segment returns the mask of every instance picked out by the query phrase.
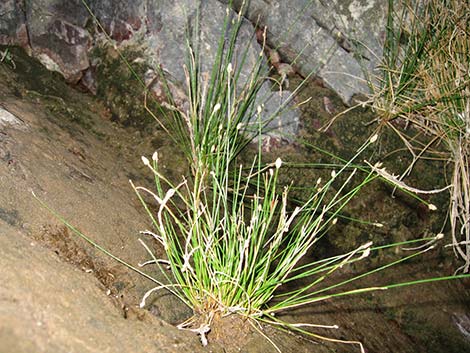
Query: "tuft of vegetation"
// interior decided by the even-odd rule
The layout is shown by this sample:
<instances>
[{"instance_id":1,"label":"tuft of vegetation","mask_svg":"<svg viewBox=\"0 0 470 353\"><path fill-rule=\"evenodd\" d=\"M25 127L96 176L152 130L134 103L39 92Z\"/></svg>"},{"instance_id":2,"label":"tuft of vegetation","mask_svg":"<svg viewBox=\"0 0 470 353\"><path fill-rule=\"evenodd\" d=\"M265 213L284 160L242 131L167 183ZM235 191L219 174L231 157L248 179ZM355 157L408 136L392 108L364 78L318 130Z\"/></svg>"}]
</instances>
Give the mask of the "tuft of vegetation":
<instances>
[{"instance_id":1,"label":"tuft of vegetation","mask_svg":"<svg viewBox=\"0 0 470 353\"><path fill-rule=\"evenodd\" d=\"M10 65L13 70L17 69L16 68L16 64L12 55L9 48L7 46L4 51L0 49L0 63L5 63Z\"/></svg>"},{"instance_id":2,"label":"tuft of vegetation","mask_svg":"<svg viewBox=\"0 0 470 353\"><path fill-rule=\"evenodd\" d=\"M174 104L170 88L166 92L169 102L166 107L170 114L171 127L167 129L186 155L191 168L188 176L177 185L163 175L159 167L158 154L142 159L154 176L155 190L132 185L149 215L154 227L144 232L159 242L165 250L167 259L158 259L149 251L150 259L147 263L167 264L173 277L166 284L160 283L144 295L141 306L152 293L163 288L168 289L194 310L195 316L178 326L196 331L205 345L212 321L221 316L237 314L247 318L297 330L318 338L359 345L364 350L360 342L335 340L307 331L306 327L324 327L307 324L294 324L283 322L275 316L279 312L335 297L385 289L414 283L407 283L364 288L356 288L348 286L355 281L428 251L441 236L376 247L371 242L359 245L348 253L305 264L302 260L335 222L343 207L367 184L379 177L378 166L358 166L356 161L377 138L376 134L359 148L355 155L332 172L329 181L317 180L313 192L295 207L289 200L289 186L279 191L278 174L284 163L280 157L274 162L263 165L261 143L264 126L283 110L283 106L271 117L263 117L263 106L257 104L256 95L266 77L261 54L247 78L242 75L246 51L237 51L235 44L242 20L240 14L235 18L227 17L219 44L216 61L209 75L202 73L197 44L187 40L186 86L187 104L184 109ZM373 251L392 248L415 242L420 244L410 255L365 273L353 276L334 284L324 285L326 279L344 266L364 259ZM258 154L249 166L240 165L237 158L241 150L252 140L258 141ZM288 292L282 290L283 286L299 280L306 284Z\"/></svg>"},{"instance_id":3,"label":"tuft of vegetation","mask_svg":"<svg viewBox=\"0 0 470 353\"><path fill-rule=\"evenodd\" d=\"M316 338L356 345L364 352L361 342L329 338L310 332L312 328L338 328L334 325L329 326L284 322L276 316L279 312L337 297L465 276L443 277L363 288L352 285L355 281L415 257L433 248L435 243L443 235L381 246L373 246L372 242L360 244L347 253L305 263L305 255L314 251L317 243L335 223L341 210L366 185L380 176L380 166L360 165L357 161L367 148L377 140L377 135L372 136L359 148L354 156L332 171L329 180L316 180L310 194L296 204L289 201L289 186L282 188L278 183L278 177L284 163L281 157L270 163L262 163L262 139L264 127L287 106L281 106L271 117L265 117L263 107L257 100L257 94L267 75L261 51L248 76L242 74L247 51L235 45L242 22L241 12L232 16L228 10L212 71L207 75L202 72L197 40L191 41L191 34L187 36L186 86L187 104L178 106L172 96L170 86L166 84L168 101L165 105L167 131L186 155L190 168L188 175L179 182L173 182L161 172L158 154L154 153L151 159L141 157L153 176L155 189L132 185L152 221L153 228L142 232L144 236L155 239L164 249L167 258L157 258L145 241L140 240L150 256L144 265L156 264L167 275L164 283L111 254L41 202L74 232L114 259L156 283L143 297L141 307L156 290L168 290L194 310L194 316L178 326L198 333L203 344L207 344L207 335L214 320L226 315L241 315L253 323L260 321L302 332ZM336 280L331 276L343 267L367 258L372 251L396 249L412 244L408 255L364 273ZM258 141L258 152L250 165L240 165L238 157L241 151L252 141ZM285 290L286 285L295 282L303 285ZM169 275L162 267L170 268Z\"/></svg>"},{"instance_id":4,"label":"tuft of vegetation","mask_svg":"<svg viewBox=\"0 0 470 353\"><path fill-rule=\"evenodd\" d=\"M368 103L378 113L381 126L388 126L400 136L413 157L413 161L405 171L396 181L400 183L412 170L416 162L435 146L443 146L449 152L445 162L453 164L452 179L447 183L450 194L449 214L452 244L456 254L464 263L457 271L469 272L470 268L470 90L470 49L469 30L470 14L467 8L459 1L421 0L417 1L403 0L389 0L387 24L382 63L378 75L369 79L372 96ZM406 131L408 126L412 126L427 137L427 143L423 144L414 136L410 136Z\"/></svg>"}]
</instances>

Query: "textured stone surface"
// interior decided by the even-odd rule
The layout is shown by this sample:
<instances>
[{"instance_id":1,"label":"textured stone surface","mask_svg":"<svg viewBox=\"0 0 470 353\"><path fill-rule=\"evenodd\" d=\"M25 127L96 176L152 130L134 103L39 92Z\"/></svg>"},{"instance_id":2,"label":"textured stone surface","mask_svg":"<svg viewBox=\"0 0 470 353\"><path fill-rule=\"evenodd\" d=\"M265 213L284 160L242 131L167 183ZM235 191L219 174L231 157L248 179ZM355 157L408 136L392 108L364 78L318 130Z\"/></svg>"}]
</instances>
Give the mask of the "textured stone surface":
<instances>
[{"instance_id":1,"label":"textured stone surface","mask_svg":"<svg viewBox=\"0 0 470 353\"><path fill-rule=\"evenodd\" d=\"M89 67L88 52L91 39L90 35L84 27L89 17L87 12L80 0L73 0L65 2L62 0L36 0L32 1L27 1L26 12L26 17L30 43L34 56L38 58L49 70L59 72L65 77L67 81L74 83L78 82L82 76L84 70Z\"/></svg>"},{"instance_id":2,"label":"textured stone surface","mask_svg":"<svg viewBox=\"0 0 470 353\"><path fill-rule=\"evenodd\" d=\"M275 47L287 61L294 62L297 69L303 76L307 76L312 72L316 72L326 83L331 88L338 93L344 102L349 102L354 94L368 92L367 86L363 80L362 64L369 71L377 65L377 57L381 57L380 37L385 25L386 5L383 1L338 0L330 1L293 0L289 1L277 0L268 1L260 0L251 0L245 14L252 22L268 28L268 40L271 46ZM239 9L243 0L234 0L234 6ZM362 56L363 60L357 61L355 53Z\"/></svg>"},{"instance_id":3,"label":"textured stone surface","mask_svg":"<svg viewBox=\"0 0 470 353\"><path fill-rule=\"evenodd\" d=\"M330 2L302 0L281 1L251 0L245 14L251 22L245 20L238 39L240 56L247 45L246 68L241 76L247 76L261 49L253 35L254 28L252 23L267 27L269 44L280 52L283 61L291 63L304 78L314 72L346 102L350 102L353 95L359 93L367 93L368 88L363 79L363 69L372 70L377 64L377 57L381 56L380 38L384 27L385 5L382 1L338 0ZM199 47L203 72L209 72L213 64L226 13L227 0L194 1L190 0L137 0L132 2L121 0L89 0L91 9L116 45L133 43L144 49L146 55L142 59L152 66L160 65L169 76L180 84L184 82L183 65L186 59L186 41L188 30L194 33L197 29L200 40ZM0 4L0 43L18 43L25 47L30 45L33 54L49 69L60 72L70 82L76 83L83 78L84 85L94 93L96 89L88 56L88 50L102 29L96 26L93 34L88 33L91 16L80 0L30 0L24 1L7 0ZM299 114L292 109L289 114L284 114L270 126L281 125L287 134L295 134L298 129ZM280 101L277 97L265 102L266 112L275 112ZM267 82L262 88L259 96L269 96L272 86ZM238 9L243 1L234 0L233 6Z\"/></svg>"},{"instance_id":4,"label":"textured stone surface","mask_svg":"<svg viewBox=\"0 0 470 353\"><path fill-rule=\"evenodd\" d=\"M145 55L143 59L149 63L150 67L156 67L160 65L169 80L177 83L171 87L178 101L184 101L185 81L184 66L188 56L188 49L186 39L189 33L193 33L198 39L197 43L200 56L201 70L201 77L209 77L215 60L215 56L224 27L224 22L227 12L227 6L218 1L160 0L151 2L135 1L129 7L125 1L104 1L94 2L92 6L93 11L112 38L119 42L126 40L126 44L137 43L144 49ZM237 47L235 57L235 62L245 61L240 77L240 89L249 77L251 71L258 59L262 49L253 35L255 29L249 21L244 20L237 39ZM270 134L282 135L286 137L297 134L299 127L299 112L293 108L288 111L284 111L269 124ZM273 113L277 111L281 104L285 104L290 92L284 92L281 97L277 93L273 94L271 85L267 80L261 87L256 104L266 106L263 115L265 119L269 119ZM156 96L161 97L161 86L154 84L153 88ZM155 72L147 74L151 79L156 76ZM237 14L231 10L230 14L234 20ZM266 65L266 76L269 69Z\"/></svg>"},{"instance_id":5,"label":"textured stone surface","mask_svg":"<svg viewBox=\"0 0 470 353\"><path fill-rule=\"evenodd\" d=\"M99 20L107 34L118 43L133 37L136 32L142 29L145 29L155 20L147 15L147 8L151 8L156 1L147 1L137 0L133 1L119 0L91 0L89 4L92 12Z\"/></svg>"},{"instance_id":6,"label":"textured stone surface","mask_svg":"<svg viewBox=\"0 0 470 353\"><path fill-rule=\"evenodd\" d=\"M19 1L15 0L4 0L0 2L0 44L6 45L11 44L16 44L26 46L28 41L24 13Z\"/></svg>"}]
</instances>

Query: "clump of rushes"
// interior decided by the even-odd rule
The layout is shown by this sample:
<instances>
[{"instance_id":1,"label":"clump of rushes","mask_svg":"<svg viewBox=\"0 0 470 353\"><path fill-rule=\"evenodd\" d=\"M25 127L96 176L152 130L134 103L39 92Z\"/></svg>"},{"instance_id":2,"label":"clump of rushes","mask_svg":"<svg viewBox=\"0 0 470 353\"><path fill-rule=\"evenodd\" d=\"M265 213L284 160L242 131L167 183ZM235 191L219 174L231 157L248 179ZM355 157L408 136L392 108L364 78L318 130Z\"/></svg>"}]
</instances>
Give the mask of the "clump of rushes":
<instances>
[{"instance_id":1,"label":"clump of rushes","mask_svg":"<svg viewBox=\"0 0 470 353\"><path fill-rule=\"evenodd\" d=\"M388 126L398 133L413 156L413 162L402 175L401 179L407 176L418 159L423 157L434 146L440 144L446 147L448 153L447 160L453 163L453 176L449 184L450 196L450 219L452 242L455 252L465 263L456 271L469 272L470 268L470 76L470 48L469 31L470 13L461 1L422 0L418 1L402 0L389 0L389 8L382 64L379 77L373 77L369 81L373 95L369 102L373 109L379 113L381 126ZM405 126L414 125L429 138L425 145L419 145L416 139L405 132L392 122L396 120L405 121Z\"/></svg>"},{"instance_id":2,"label":"clump of rushes","mask_svg":"<svg viewBox=\"0 0 470 353\"><path fill-rule=\"evenodd\" d=\"M154 238L164 248L166 259L157 258L144 241L140 240L151 258L142 265L154 264L167 266L171 272L164 283L110 253L92 240L39 200L46 207L75 233L117 261L157 284L143 296L141 307L156 290L169 290L193 310L194 316L178 327L198 332L203 344L207 345L207 335L214 320L227 315L240 315L252 322L260 321L302 332L316 338L356 345L364 352L361 342L340 340L321 336L310 331L316 327L336 329L336 325L330 326L284 322L275 315L283 311L337 297L433 281L464 277L465 275L436 278L364 288L350 287L353 282L417 256L431 249L442 235L376 247L370 242L361 245L347 253L306 263L301 261L307 253L313 252L316 243L336 221L339 212L364 186L380 176L380 165L366 167L358 165L356 161L367 148L377 140L376 134L360 147L355 155L331 173L329 180L317 180L314 190L306 199L296 206L289 202L289 187L278 186L278 177L283 165L282 157L267 165L261 162L261 140L263 129L272 117L263 118L263 107L256 98L266 74L261 53L248 76L242 73L247 50L237 51L235 45L242 21L241 14L232 18L227 14L213 69L209 75L203 75L196 45L191 45L188 34L188 56L185 68L188 103L184 108L175 106L169 88L167 94L168 132L186 154L190 167L187 177L177 184L171 181L160 171L158 154L154 153L151 159L142 156L143 162L154 176L155 189L132 185L152 221L153 229L142 231L143 235ZM345 266L364 259L373 251L400 247L414 243L408 255L367 272L334 282L330 276ZM258 153L250 166L239 165L237 157L241 150L252 140L258 140ZM291 285L296 281L305 283L299 287ZM290 284L288 291L282 289L286 284ZM286 107L281 106L274 116Z\"/></svg>"},{"instance_id":3,"label":"clump of rushes","mask_svg":"<svg viewBox=\"0 0 470 353\"><path fill-rule=\"evenodd\" d=\"M288 201L289 187L279 190L278 175L283 163L281 158L269 164L261 164L261 146L251 166L238 165L237 156L246 144L255 138L260 142L265 124L262 105L256 105L256 95L264 78L262 55L247 78L241 78L242 60L235 50L235 43L241 20L240 15L234 20L226 21L225 34L221 39L215 64L210 75L202 75L198 54L188 39L188 59L185 67L188 102L186 111L168 104L171 128L167 129L186 153L191 173L177 185L162 174L156 152L151 158L142 157L142 161L154 175L155 191L132 184L152 221L154 229L142 232L158 241L166 251L167 259L158 259L149 251L152 259L147 263L167 263L175 280L165 284L160 283L144 295L141 306L154 291L167 288L194 310L194 316L178 326L197 332L205 345L212 321L222 316L235 314L304 332L315 337L359 345L363 352L362 343L327 338L305 331L313 324L290 324L279 320L275 314L289 309L335 297L388 288L392 286L339 290L342 286L427 251L436 238L428 238L406 243L421 242L426 245L410 255L395 262L335 284L322 287L322 282L342 266L366 258L371 251L405 244L395 244L378 248L369 243L360 245L349 253L300 265L300 261L335 222L339 212L363 186L378 177L373 168L356 170L353 163L369 145L377 140L376 134L361 146L354 157L331 174L331 178L325 182L318 181L314 192L297 207L291 207ZM308 279L310 284L286 293L278 291L283 285L301 279ZM148 204L148 196L156 203L156 213L152 212ZM354 182L356 174L363 174L359 182ZM171 104L171 93L168 89L167 95Z\"/></svg>"}]
</instances>

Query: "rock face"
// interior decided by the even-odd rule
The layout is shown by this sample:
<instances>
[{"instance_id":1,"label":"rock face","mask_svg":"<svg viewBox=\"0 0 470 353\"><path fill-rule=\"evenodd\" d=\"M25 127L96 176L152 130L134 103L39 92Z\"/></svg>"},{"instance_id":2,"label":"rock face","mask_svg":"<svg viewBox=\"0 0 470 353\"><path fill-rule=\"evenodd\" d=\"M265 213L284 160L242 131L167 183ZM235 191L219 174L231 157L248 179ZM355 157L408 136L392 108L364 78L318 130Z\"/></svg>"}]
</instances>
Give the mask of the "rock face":
<instances>
[{"instance_id":1,"label":"rock face","mask_svg":"<svg viewBox=\"0 0 470 353\"><path fill-rule=\"evenodd\" d=\"M86 111L94 104L89 97L82 95L70 88L41 66L23 55L16 48L11 51L17 66L0 64L0 230L0 333L0 353L67 352L176 352L201 350L197 337L178 330L146 312L139 318L131 319L132 311L139 299L128 294L128 288L141 288L138 295L148 290L148 284L137 277L118 275L119 269L67 232L33 199L31 190L96 240L120 256L145 260L145 251L136 244L138 231L147 223L147 219L138 212L126 181L127 175L136 167L123 167L127 158L96 137L105 135L106 128L103 119L88 120ZM121 244L121 237L134 238L127 245ZM117 129L108 130L110 139L119 133ZM170 313L169 319L179 311L174 304ZM31 81L26 87L21 84L29 74ZM88 116L98 116L101 109L96 110ZM128 134L118 137L123 142ZM102 202L97 200L98 194L103 196ZM107 206L111 212L101 212ZM166 313L161 309L159 317ZM111 164L105 161L112 158Z\"/></svg>"},{"instance_id":2,"label":"rock face","mask_svg":"<svg viewBox=\"0 0 470 353\"><path fill-rule=\"evenodd\" d=\"M142 1L132 1L118 0L112 1L106 0L102 1L92 0L93 1L88 1L91 11L97 18L108 35L118 43L132 38L136 32L142 29L146 29L147 24L151 22L151 17L147 15L147 6L151 6L152 2Z\"/></svg>"},{"instance_id":3,"label":"rock face","mask_svg":"<svg viewBox=\"0 0 470 353\"><path fill-rule=\"evenodd\" d=\"M248 4L245 14L251 22L263 27L267 27L269 44L278 50L286 61L294 63L297 69L304 77L313 72L318 72L318 76L341 97L345 103L349 103L354 94L367 93L369 89L364 81L363 70L372 71L377 65L382 52L380 39L385 28L386 7L383 1L336 0L332 1L290 0L292 1L274 0L268 2L263 0L251 0ZM240 9L243 0L236 0L232 2L235 8Z\"/></svg>"},{"instance_id":4,"label":"rock face","mask_svg":"<svg viewBox=\"0 0 470 353\"><path fill-rule=\"evenodd\" d=\"M358 0L337 0L326 5L320 1L297 0L289 1L274 0L269 2L252 0L245 14L250 21L268 29L268 40L271 46L278 49L284 61L292 63L304 77L315 71L347 103L355 93L367 93L367 86L359 78L363 76L361 66L354 56L358 49L352 44L360 42L380 56L379 34L383 27L384 11L378 1L368 2L365 6ZM117 44L138 44L146 51L143 59L151 66L161 64L165 71L180 83L184 82L185 40L187 27L196 28L196 17L200 18L198 26L203 70L209 71L213 62L226 11L226 0L192 1L148 0L125 1L89 0L88 4L104 29ZM18 44L29 49L48 69L60 72L69 82L76 83L81 80L92 91L96 91L93 75L93 68L88 55L102 29L91 25L92 18L81 0L59 0L21 1L7 0L0 3L0 44ZM248 46L246 76L261 50L260 46L253 37L254 26L246 20L241 31L239 43ZM299 113L290 109L270 124L270 129L277 129L286 135L296 135L299 123ZM272 86L267 82L262 88L259 96L265 99L266 117L288 99L290 93L272 94ZM364 62L370 69L375 66L374 56L363 52ZM234 8L239 8L242 0L233 1ZM88 31L95 27L93 34Z\"/></svg>"},{"instance_id":5,"label":"rock face","mask_svg":"<svg viewBox=\"0 0 470 353\"><path fill-rule=\"evenodd\" d=\"M198 31L196 35L201 67L201 77L210 77L223 28L223 24L227 13L227 6L217 1L193 1L189 0L176 2L169 0L161 0L157 2L149 2L147 10L147 30L144 39L146 50L145 58L149 58L151 68L161 64L162 69L178 82L185 82L185 75L182 69L188 54L186 39L188 35L188 26L190 32ZM252 24L244 20L237 38L237 48L234 56L237 63L244 62L240 76L240 87L249 80L251 71L263 50L253 35L254 31ZM281 106L289 107L288 102L290 92L285 92L281 95L274 91L270 84L267 80L259 91L256 105L264 105L264 115L267 120ZM275 134L287 138L297 134L299 125L299 113L292 109L286 109L280 116L269 123L267 129L267 134ZM232 11L231 16L234 21L237 14ZM268 74L268 68L265 62L265 73ZM154 72L151 76L155 76Z\"/></svg>"},{"instance_id":6,"label":"rock face","mask_svg":"<svg viewBox=\"0 0 470 353\"><path fill-rule=\"evenodd\" d=\"M27 5L25 9L26 17L26 23L28 32L29 40L33 55L39 59L49 70L61 72L67 81L73 83L77 83L81 78L84 70L89 67L88 52L90 46L91 36L85 28L89 15L80 0L69 1L65 2L61 0L42 0L38 1L25 2Z\"/></svg>"},{"instance_id":7,"label":"rock face","mask_svg":"<svg viewBox=\"0 0 470 353\"><path fill-rule=\"evenodd\" d=\"M27 34L24 9L21 6L19 1L15 0L6 0L0 3L0 44L5 45L13 44L22 46L24 47L28 45L28 38Z\"/></svg>"}]
</instances>

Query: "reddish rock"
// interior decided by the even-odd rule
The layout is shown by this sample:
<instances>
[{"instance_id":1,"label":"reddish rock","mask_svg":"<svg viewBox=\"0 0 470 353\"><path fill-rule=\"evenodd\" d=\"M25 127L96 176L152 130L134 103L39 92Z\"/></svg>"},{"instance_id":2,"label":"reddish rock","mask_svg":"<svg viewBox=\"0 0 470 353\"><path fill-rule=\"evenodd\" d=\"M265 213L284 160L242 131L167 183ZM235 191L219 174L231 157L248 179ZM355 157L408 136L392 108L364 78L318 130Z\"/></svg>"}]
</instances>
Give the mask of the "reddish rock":
<instances>
[{"instance_id":1,"label":"reddish rock","mask_svg":"<svg viewBox=\"0 0 470 353\"><path fill-rule=\"evenodd\" d=\"M68 82L76 83L82 78L82 72L89 67L89 62L87 53L90 43L90 35L86 30L58 19L47 25L45 32L38 35L30 34L31 45L34 55L50 70L60 72Z\"/></svg>"}]
</instances>

